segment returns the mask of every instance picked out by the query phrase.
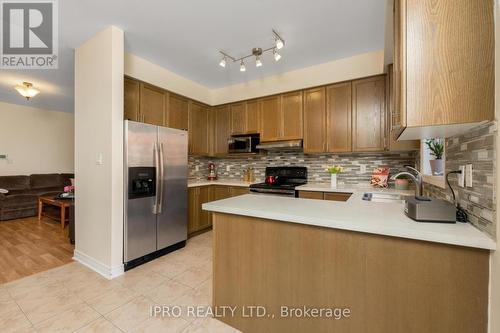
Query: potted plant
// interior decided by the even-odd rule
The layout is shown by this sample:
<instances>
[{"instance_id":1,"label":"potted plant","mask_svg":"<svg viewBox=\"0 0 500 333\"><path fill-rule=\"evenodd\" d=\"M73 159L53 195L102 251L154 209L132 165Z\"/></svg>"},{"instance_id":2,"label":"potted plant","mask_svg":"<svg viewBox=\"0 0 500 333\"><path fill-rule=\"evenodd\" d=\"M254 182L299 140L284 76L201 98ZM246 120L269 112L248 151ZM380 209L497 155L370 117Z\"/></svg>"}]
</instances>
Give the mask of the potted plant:
<instances>
[{"instance_id":1,"label":"potted plant","mask_svg":"<svg viewBox=\"0 0 500 333\"><path fill-rule=\"evenodd\" d=\"M431 170L432 174L439 176L444 174L444 162L442 158L444 153L444 143L442 139L427 139L425 143L430 152L431 155L434 156L434 159L429 161L430 162Z\"/></svg>"},{"instance_id":2,"label":"potted plant","mask_svg":"<svg viewBox=\"0 0 500 333\"><path fill-rule=\"evenodd\" d=\"M327 167L326 171L330 173L331 177L331 188L337 188L337 175L342 172L344 170L342 166L338 165L339 166L333 165L328 167Z\"/></svg>"}]
</instances>

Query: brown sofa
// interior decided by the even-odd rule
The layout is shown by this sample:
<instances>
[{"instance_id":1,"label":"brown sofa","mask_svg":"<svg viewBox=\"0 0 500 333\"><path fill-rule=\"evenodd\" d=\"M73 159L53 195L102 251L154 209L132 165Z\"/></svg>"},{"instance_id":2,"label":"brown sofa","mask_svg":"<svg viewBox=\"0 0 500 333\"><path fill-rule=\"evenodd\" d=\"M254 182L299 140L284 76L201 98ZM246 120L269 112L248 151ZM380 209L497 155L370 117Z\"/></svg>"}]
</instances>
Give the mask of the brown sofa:
<instances>
[{"instance_id":1,"label":"brown sofa","mask_svg":"<svg viewBox=\"0 0 500 333\"><path fill-rule=\"evenodd\" d=\"M0 189L5 189L10 192L7 194L0 194L0 221L26 217L36 216L38 209L38 197L43 196L54 196L62 192L64 187L71 184L70 178L74 178L74 174L35 174L28 176L23 175L17 176L0 176Z\"/></svg>"}]
</instances>

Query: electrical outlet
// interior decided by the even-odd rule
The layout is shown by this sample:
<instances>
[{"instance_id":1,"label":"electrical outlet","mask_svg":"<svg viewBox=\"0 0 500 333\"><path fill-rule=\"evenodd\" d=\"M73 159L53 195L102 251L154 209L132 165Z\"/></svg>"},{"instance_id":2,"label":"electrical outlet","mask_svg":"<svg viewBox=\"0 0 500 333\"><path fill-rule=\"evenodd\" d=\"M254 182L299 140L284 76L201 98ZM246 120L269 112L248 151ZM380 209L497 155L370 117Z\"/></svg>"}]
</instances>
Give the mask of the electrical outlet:
<instances>
[{"instance_id":1,"label":"electrical outlet","mask_svg":"<svg viewBox=\"0 0 500 333\"><path fill-rule=\"evenodd\" d=\"M467 164L466 166L465 179L465 183L467 187L472 187L473 185L472 173L473 168L472 164Z\"/></svg>"},{"instance_id":2,"label":"electrical outlet","mask_svg":"<svg viewBox=\"0 0 500 333\"><path fill-rule=\"evenodd\" d=\"M465 188L465 177L466 169L465 165L463 165L459 167L461 172L462 173L458 174L458 186L463 188L464 186Z\"/></svg>"},{"instance_id":3,"label":"electrical outlet","mask_svg":"<svg viewBox=\"0 0 500 333\"><path fill-rule=\"evenodd\" d=\"M7 159L7 155L5 154L0 154L0 159Z\"/></svg>"},{"instance_id":4,"label":"electrical outlet","mask_svg":"<svg viewBox=\"0 0 500 333\"><path fill-rule=\"evenodd\" d=\"M229 172L230 172L231 167L229 166L231 165L227 165L226 167L226 171Z\"/></svg>"},{"instance_id":5,"label":"electrical outlet","mask_svg":"<svg viewBox=\"0 0 500 333\"><path fill-rule=\"evenodd\" d=\"M196 165L195 167L195 171L198 172L199 170L199 165Z\"/></svg>"},{"instance_id":6,"label":"electrical outlet","mask_svg":"<svg viewBox=\"0 0 500 333\"><path fill-rule=\"evenodd\" d=\"M362 164L360 164L360 172L362 173L366 173L366 165Z\"/></svg>"}]
</instances>

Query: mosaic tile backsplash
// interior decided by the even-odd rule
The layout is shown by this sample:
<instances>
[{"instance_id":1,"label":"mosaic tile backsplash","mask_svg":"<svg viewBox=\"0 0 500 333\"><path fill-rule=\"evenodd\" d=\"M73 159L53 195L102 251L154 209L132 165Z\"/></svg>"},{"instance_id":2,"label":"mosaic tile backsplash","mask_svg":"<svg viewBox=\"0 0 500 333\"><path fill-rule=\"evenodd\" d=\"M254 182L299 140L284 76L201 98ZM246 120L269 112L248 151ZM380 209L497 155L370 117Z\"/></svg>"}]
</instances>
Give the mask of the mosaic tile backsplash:
<instances>
[{"instance_id":1,"label":"mosaic tile backsplash","mask_svg":"<svg viewBox=\"0 0 500 333\"><path fill-rule=\"evenodd\" d=\"M495 122L491 122L473 129L464 135L452 137L447 139L445 144L446 162L446 172L454 170L459 170L459 165L473 164L473 187L468 187L464 188L458 187L457 175L449 175L450 182L455 191L461 207L467 211L470 222L477 227L495 239L496 231L495 174L496 170L495 161L495 146L497 131L497 127ZM424 184L424 195L445 199L452 202L452 196L449 189L444 189L428 184Z\"/></svg>"},{"instance_id":2,"label":"mosaic tile backsplash","mask_svg":"<svg viewBox=\"0 0 500 333\"><path fill-rule=\"evenodd\" d=\"M371 153L349 154L317 154L311 155L298 152L274 151L270 151L265 155L259 155L250 157L214 158L197 157L189 156L189 179L206 179L208 173L207 166L210 161L217 165L219 179L234 180L241 180L247 167L253 167L255 174L256 181L263 181L265 173L265 166L304 166L308 168L308 182L330 182L330 176L324 169L330 164L340 165L344 167L344 173L341 173L338 177L339 184L369 184L371 174L374 168L382 166L389 166L392 174L404 170L404 165L415 165L415 152L393 153Z\"/></svg>"}]
</instances>

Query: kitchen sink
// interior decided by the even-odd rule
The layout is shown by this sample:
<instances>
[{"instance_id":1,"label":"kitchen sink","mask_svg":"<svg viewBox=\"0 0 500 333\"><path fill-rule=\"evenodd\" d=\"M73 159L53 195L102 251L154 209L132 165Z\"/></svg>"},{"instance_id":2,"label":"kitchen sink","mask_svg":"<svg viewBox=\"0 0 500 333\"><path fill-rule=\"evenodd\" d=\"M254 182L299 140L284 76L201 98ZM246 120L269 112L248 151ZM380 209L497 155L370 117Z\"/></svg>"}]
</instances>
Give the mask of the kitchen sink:
<instances>
[{"instance_id":1,"label":"kitchen sink","mask_svg":"<svg viewBox=\"0 0 500 333\"><path fill-rule=\"evenodd\" d=\"M399 194L389 193L364 193L362 199L362 200L376 202L386 202L391 203L404 202L405 200L408 196Z\"/></svg>"}]
</instances>

